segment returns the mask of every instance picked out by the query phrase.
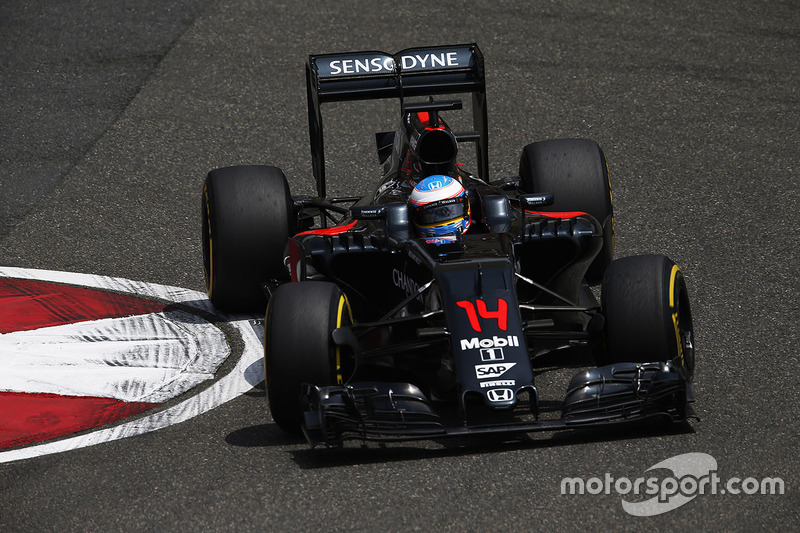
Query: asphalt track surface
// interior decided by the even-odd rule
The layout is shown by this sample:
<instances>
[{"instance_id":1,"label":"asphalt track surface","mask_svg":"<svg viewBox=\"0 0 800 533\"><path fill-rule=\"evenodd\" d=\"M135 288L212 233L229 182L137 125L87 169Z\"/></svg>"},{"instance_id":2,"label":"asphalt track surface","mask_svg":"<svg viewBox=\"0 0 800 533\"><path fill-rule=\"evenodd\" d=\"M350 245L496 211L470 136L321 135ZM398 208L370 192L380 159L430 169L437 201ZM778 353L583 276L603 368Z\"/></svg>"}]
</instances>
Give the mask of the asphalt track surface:
<instances>
[{"instance_id":1,"label":"asphalt track surface","mask_svg":"<svg viewBox=\"0 0 800 533\"><path fill-rule=\"evenodd\" d=\"M797 388L800 173L800 6L798 2L507 1L478 3L260 2L252 0L40 3L8 0L0 4L0 111L0 264L116 276L201 290L199 194L207 170L240 162L281 165L294 193L312 193L303 66L307 53L371 49L394 51L414 45L479 42L487 62L491 170L495 178L514 174L522 146L543 138L586 137L598 140L608 157L614 190L618 256L664 252L682 265L692 298L698 352L697 409L702 418L690 431L536 436L511 440L354 447L335 453L319 453L281 434L269 417L262 387L190 421L152 433L75 451L0 465L0 527L3 531L168 530L548 530L797 529L800 525ZM618 494L560 495L562 477L641 477L655 463L691 451L716 457L719 477L781 477L785 483L785 495L702 495L665 515L637 518L623 512ZM330 194L365 191L374 179L369 135L392 124L371 125L373 113L345 106L326 123L329 132L353 130L357 135L334 143Z\"/></svg>"}]
</instances>

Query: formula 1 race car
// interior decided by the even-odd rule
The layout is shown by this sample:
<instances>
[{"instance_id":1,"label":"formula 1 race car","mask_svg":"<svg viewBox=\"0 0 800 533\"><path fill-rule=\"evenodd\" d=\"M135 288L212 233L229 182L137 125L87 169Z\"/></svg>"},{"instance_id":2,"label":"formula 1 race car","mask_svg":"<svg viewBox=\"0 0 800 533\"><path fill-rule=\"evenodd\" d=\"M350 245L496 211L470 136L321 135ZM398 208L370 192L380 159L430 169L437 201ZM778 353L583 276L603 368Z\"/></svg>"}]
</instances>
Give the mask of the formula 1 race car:
<instances>
[{"instance_id":1,"label":"formula 1 race car","mask_svg":"<svg viewBox=\"0 0 800 533\"><path fill-rule=\"evenodd\" d=\"M487 112L483 55L475 44L408 49L393 55L377 52L311 55L306 65L310 140L317 196L291 196L283 171L271 166L238 166L211 170L203 187L203 256L208 295L216 307L234 311L266 310L265 359L269 409L276 424L289 433L303 433L311 445L340 446L347 439L390 441L593 427L651 419L682 422L693 416L691 383L694 369L693 326L686 285L678 265L661 254L614 259L612 194L604 153L594 141L579 139L546 140L526 145L520 157L518 176L489 180ZM381 172L373 193L363 197L327 198L321 105L327 102L385 98L400 100L398 129L375 134ZM582 358L589 365L564 383L565 393L555 401L542 398L535 379L550 367L571 367ZM462 99L436 99L444 95L471 95L472 131L454 132L442 117L463 109ZM476 157L475 174L464 169L457 157L461 148L472 145Z\"/></svg>"}]
</instances>

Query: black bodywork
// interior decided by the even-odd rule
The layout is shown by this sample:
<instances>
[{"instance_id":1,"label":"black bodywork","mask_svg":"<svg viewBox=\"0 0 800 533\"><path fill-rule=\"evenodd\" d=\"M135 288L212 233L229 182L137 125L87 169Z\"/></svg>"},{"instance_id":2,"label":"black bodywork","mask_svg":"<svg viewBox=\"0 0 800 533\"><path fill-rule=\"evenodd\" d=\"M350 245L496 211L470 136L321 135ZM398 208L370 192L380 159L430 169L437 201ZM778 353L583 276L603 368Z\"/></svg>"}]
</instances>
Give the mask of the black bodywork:
<instances>
[{"instance_id":1,"label":"black bodywork","mask_svg":"<svg viewBox=\"0 0 800 533\"><path fill-rule=\"evenodd\" d=\"M347 295L355 323L332 331L333 341L349 355L336 377L337 384L309 383L302 388L305 410L303 430L311 445L339 446L344 439L387 440L434 438L457 435L567 429L658 417L681 422L691 415L687 378L673 362L621 363L590 368L574 375L558 408L543 410L534 376L537 361L556 361L565 350L577 351L598 362L603 362L603 315L584 275L603 245L603 227L586 213L541 213L536 210L552 201L546 193L524 193L516 176L492 183L488 179L486 102L483 58L476 44L407 50L394 55L375 52L310 56L306 69L311 143L318 198L294 197L301 232L290 238L286 256L293 282L320 279L335 282ZM398 98L402 107L397 131L376 133L377 152L383 171L374 194L365 197L319 200L326 197L321 104L325 102L376 98ZM460 176L470 201L472 222L468 231L447 243L414 235L406 201L416 181L435 172ZM461 110L461 100L435 100L436 95L469 93L474 131L452 132L441 116ZM473 142L477 158L475 175L464 170L457 159L458 147Z\"/></svg>"}]
</instances>

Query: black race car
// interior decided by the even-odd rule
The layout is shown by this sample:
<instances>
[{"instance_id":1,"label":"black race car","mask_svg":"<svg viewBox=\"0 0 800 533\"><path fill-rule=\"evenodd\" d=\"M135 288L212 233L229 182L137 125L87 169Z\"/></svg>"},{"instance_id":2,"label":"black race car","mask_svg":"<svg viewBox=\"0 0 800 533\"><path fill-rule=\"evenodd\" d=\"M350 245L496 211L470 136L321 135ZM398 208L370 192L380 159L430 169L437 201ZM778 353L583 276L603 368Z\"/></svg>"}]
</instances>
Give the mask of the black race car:
<instances>
[{"instance_id":1,"label":"black race car","mask_svg":"<svg viewBox=\"0 0 800 533\"><path fill-rule=\"evenodd\" d=\"M312 445L340 446L347 439L380 440L438 439L449 436L582 428L657 418L680 423L693 416L691 385L694 367L693 328L687 289L679 267L662 254L613 259L614 231L611 188L604 154L593 140L572 139L535 142L522 149L518 175L495 181L489 178L487 114L483 55L475 44L408 49L393 55L380 52L311 55L306 66L310 139L317 196L291 196L283 171L271 166L238 166L212 170L205 180L202 197L204 267L209 297L217 307L235 311L266 310L265 358L269 407L274 421L287 432L303 433ZM399 127L375 135L381 171L374 193L363 197L327 198L321 105L327 102L379 98L399 99ZM571 366L582 359L588 366L566 381L564 394L555 400L540 398L539 375L552 367ZM443 118L462 109L461 99L442 99L442 95L471 95L472 131L454 132ZM458 161L459 150L472 144L476 162L473 174ZM428 202L415 197L441 191L444 184L455 191ZM436 216L457 222L450 232Z\"/></svg>"}]
</instances>

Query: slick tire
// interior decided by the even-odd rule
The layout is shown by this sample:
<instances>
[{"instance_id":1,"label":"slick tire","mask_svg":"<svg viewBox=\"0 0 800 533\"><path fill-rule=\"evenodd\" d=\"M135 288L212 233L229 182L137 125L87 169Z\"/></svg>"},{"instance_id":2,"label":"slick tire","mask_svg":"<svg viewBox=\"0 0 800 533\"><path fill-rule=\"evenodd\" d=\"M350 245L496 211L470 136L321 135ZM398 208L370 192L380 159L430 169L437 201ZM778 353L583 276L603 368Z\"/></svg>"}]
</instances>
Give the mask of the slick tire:
<instances>
[{"instance_id":1,"label":"slick tire","mask_svg":"<svg viewBox=\"0 0 800 533\"><path fill-rule=\"evenodd\" d=\"M269 280L288 281L289 276L283 261L284 250L289 236L294 234L296 224L289 188L283 172L278 168L266 166L236 166L217 169L210 172L204 182L202 197L202 240L203 264L207 292L212 303L219 309L233 312L264 311L267 299L263 286Z\"/></svg>"},{"instance_id":2,"label":"slick tire","mask_svg":"<svg viewBox=\"0 0 800 533\"><path fill-rule=\"evenodd\" d=\"M554 204L538 210L542 212L585 212L592 216L603 226L603 246L587 271L586 278L589 283L597 283L601 281L605 270L613 259L614 245L613 205L611 187L605 156L596 142L584 139L559 139L536 142L524 147L520 160L519 171L521 179L521 187L525 193L539 193L550 192L554 194Z\"/></svg>"},{"instance_id":3,"label":"slick tire","mask_svg":"<svg viewBox=\"0 0 800 533\"><path fill-rule=\"evenodd\" d=\"M352 358L345 349L334 344L331 333L338 327L353 324L349 303L343 292L333 283L318 281L303 281L281 285L275 292L267 307L265 335L265 363L268 401L271 414L276 424L285 431L292 434L300 434L303 417L304 402L301 397L302 385L306 383L318 386L326 386L344 382L352 370Z\"/></svg>"},{"instance_id":4,"label":"slick tire","mask_svg":"<svg viewBox=\"0 0 800 533\"><path fill-rule=\"evenodd\" d=\"M617 259L611 263L605 274L602 287L601 306L605 322L605 364L621 362L657 362L672 361L683 370L688 381L692 380L695 364L693 326L688 294L684 278L678 266L665 255L643 255Z\"/></svg>"}]
</instances>

